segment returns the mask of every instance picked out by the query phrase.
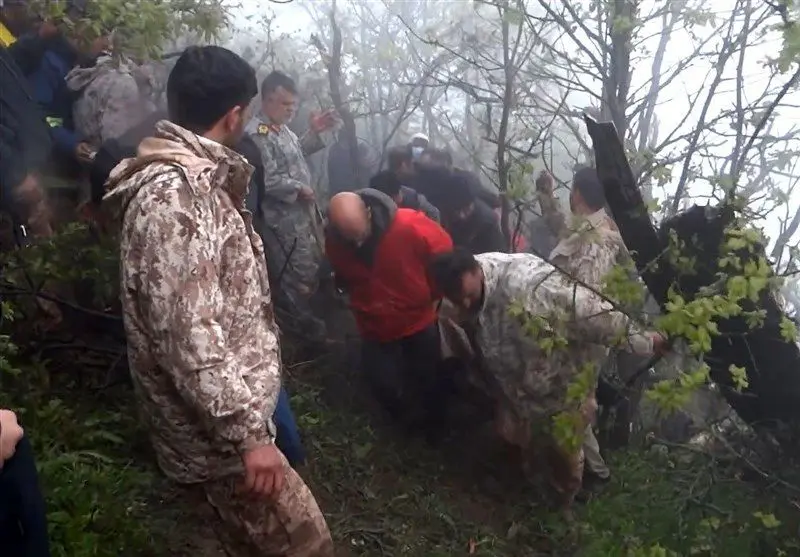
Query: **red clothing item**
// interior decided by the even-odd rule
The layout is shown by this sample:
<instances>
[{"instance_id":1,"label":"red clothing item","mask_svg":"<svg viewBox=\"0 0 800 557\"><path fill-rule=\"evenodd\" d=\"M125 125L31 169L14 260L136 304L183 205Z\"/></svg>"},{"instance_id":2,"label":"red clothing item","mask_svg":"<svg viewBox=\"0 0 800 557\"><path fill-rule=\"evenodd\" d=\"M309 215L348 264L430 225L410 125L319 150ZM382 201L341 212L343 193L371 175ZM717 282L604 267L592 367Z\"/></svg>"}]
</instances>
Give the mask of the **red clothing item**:
<instances>
[{"instance_id":1,"label":"red clothing item","mask_svg":"<svg viewBox=\"0 0 800 557\"><path fill-rule=\"evenodd\" d=\"M399 208L391 222L378 243L371 264L357 257L353 249L330 235L326 239L326 253L336 275L345 284L350 297L350 302L361 336L365 339L381 342L394 341L416 333L433 323L436 318L434 303L439 298L429 277L428 267L434 255L453 250L452 240L443 228L422 213L415 210Z\"/></svg>"}]
</instances>

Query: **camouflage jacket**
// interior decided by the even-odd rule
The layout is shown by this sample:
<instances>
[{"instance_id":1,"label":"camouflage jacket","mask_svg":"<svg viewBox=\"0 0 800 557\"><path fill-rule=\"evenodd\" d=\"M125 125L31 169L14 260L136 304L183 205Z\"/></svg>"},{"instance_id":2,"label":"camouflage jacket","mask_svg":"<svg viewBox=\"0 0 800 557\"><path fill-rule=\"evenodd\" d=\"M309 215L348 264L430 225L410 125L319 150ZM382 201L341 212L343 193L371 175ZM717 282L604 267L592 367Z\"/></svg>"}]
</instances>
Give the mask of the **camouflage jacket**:
<instances>
[{"instance_id":1,"label":"camouflage jacket","mask_svg":"<svg viewBox=\"0 0 800 557\"><path fill-rule=\"evenodd\" d=\"M194 483L242 471L241 453L272 440L275 431L271 422L280 386L281 363L262 243L243 204L252 170L242 157L219 144L196 135L165 120L156 125L155 136L141 141L136 158L124 160L111 174L104 202L123 214L121 234L121 292L131 374L145 420L149 426L159 464L166 474L178 482Z\"/></svg>"},{"instance_id":2,"label":"camouflage jacket","mask_svg":"<svg viewBox=\"0 0 800 557\"><path fill-rule=\"evenodd\" d=\"M565 271L574 278L590 287L602 291L603 281L615 265L625 263L629 256L625 245L615 224L603 208L602 209L578 221L574 232L560 241L551 253L548 259L557 267Z\"/></svg>"},{"instance_id":3,"label":"camouflage jacket","mask_svg":"<svg viewBox=\"0 0 800 557\"><path fill-rule=\"evenodd\" d=\"M270 211L284 212L287 204L295 204L299 190L303 186L311 187L311 175L305 157L315 153L325 146L319 135L311 132L305 134L300 138L286 125L279 126L271 123L262 115L258 115L247 124L246 131L252 138L261 152L265 179L259 195L262 207Z\"/></svg>"},{"instance_id":4,"label":"camouflage jacket","mask_svg":"<svg viewBox=\"0 0 800 557\"><path fill-rule=\"evenodd\" d=\"M100 56L92 67L74 67L65 78L68 88L79 95L73 106L73 117L76 129L80 137L96 147L109 140L119 137L145 118L152 108L145 97L141 94L132 63L105 54Z\"/></svg>"},{"instance_id":5,"label":"camouflage jacket","mask_svg":"<svg viewBox=\"0 0 800 557\"><path fill-rule=\"evenodd\" d=\"M595 293L571 281L546 261L532 254L513 254L487 253L476 256L484 275L484 300L473 326L474 338L484 373L490 377L499 397L506 400L509 406L519 418L533 422L565 410L567 387L578 374L590 366L595 374L599 364L595 348L599 345L609 346L627 339L627 349L642 354L652 353L652 343L647 337L629 329L630 325L627 316L615 311ZM558 338L569 343L561 348L557 341L550 350L547 345Z\"/></svg>"}]
</instances>

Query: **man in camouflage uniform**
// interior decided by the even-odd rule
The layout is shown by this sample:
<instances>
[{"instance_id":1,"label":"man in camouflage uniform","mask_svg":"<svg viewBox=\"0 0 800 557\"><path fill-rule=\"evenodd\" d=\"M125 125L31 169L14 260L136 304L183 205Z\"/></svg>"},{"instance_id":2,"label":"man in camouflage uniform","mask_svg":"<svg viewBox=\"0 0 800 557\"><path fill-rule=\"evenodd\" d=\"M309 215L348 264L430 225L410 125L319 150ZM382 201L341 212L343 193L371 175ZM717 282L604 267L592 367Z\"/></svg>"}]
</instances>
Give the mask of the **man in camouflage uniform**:
<instances>
[{"instance_id":1,"label":"man in camouflage uniform","mask_svg":"<svg viewBox=\"0 0 800 557\"><path fill-rule=\"evenodd\" d=\"M490 253L474 256L457 247L453 252L439 256L432 266L432 275L443 294L464 313L461 322L471 339L479 367L496 405L498 431L507 441L522 448L524 455L530 459L533 448L548 466L551 480L559 495L562 506L568 508L582 485L583 453L580 440L596 409L594 392L596 345L613 345L627 335L629 350L647 355L664 344L658 333L627 332L629 322L625 315L615 311L595 293L578 284L535 255ZM572 431L556 430L554 419L567 416ZM586 383L586 392L577 396L574 391L568 396L568 386L577 382Z\"/></svg>"},{"instance_id":2,"label":"man in camouflage uniform","mask_svg":"<svg viewBox=\"0 0 800 557\"><path fill-rule=\"evenodd\" d=\"M221 518L221 531L231 554L268 556L329 557L334 554L329 531L314 497L275 445L275 428L271 420L280 388L281 360L262 243L243 204L253 167L227 146L235 145L243 133L248 103L258 92L254 72L239 56L218 46L189 47L176 63L168 82L170 120L157 123L154 136L141 142L136 158L124 160L111 174L105 202L121 211L121 292L131 374L161 469L176 482L201 485Z\"/></svg>"},{"instance_id":3,"label":"man in camouflage uniform","mask_svg":"<svg viewBox=\"0 0 800 557\"><path fill-rule=\"evenodd\" d=\"M282 331L296 338L316 343L324 341L326 334L324 322L314 315L309 301L317 289L320 262L323 254L321 244L321 222L316 222L315 192L311 185L311 176L305 157L320 150L325 146L319 134L335 126L336 120L331 112L320 116L312 115L310 131L299 139L287 126L295 113L297 102L297 89L292 78L275 70L264 79L261 89L261 112L248 123L246 130L260 150L264 171L263 183L257 185L258 211L254 214L256 227L264 242L272 287L276 297L277 320Z\"/></svg>"},{"instance_id":4,"label":"man in camouflage uniform","mask_svg":"<svg viewBox=\"0 0 800 557\"><path fill-rule=\"evenodd\" d=\"M604 280L616 265L624 265L629 262L629 254L615 223L605 210L606 203L602 185L593 167L579 169L574 176L570 197L570 207L575 218L572 226L568 226L564 215L558 208L553 196L553 178L546 172L542 172L536 181L537 193L547 222L561 235L561 240L549 256L549 260L557 267L567 272L574 278L598 292L602 292ZM591 425L586 428L584 447L587 471L603 483L609 479L610 471L599 450L599 445ZM607 347L597 347L598 363L610 362Z\"/></svg>"}]
</instances>

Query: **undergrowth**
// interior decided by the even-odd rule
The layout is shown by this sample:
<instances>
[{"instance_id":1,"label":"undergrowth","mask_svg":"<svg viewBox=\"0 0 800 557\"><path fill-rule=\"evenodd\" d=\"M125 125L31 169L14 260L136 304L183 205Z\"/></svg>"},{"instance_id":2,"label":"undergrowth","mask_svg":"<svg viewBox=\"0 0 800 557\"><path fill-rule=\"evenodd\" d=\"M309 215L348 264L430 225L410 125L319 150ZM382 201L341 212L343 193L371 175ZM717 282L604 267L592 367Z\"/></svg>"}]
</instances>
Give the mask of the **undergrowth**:
<instances>
[{"instance_id":1,"label":"undergrowth","mask_svg":"<svg viewBox=\"0 0 800 557\"><path fill-rule=\"evenodd\" d=\"M311 364L292 369L289 384L295 409L310 455L310 464L303 472L320 500L342 556L427 556L481 555L503 557L543 555L601 557L696 555L746 557L800 554L796 539L799 511L784 490L741 480L739 469L694 451L671 448L667 453L635 450L612 455L613 482L597 497L577 510L576 523L569 525L542 505L539 487L524 481L510 454L492 441L482 427L458 434L439 449L397 435L367 409L351 375ZM95 393L73 383L41 385L24 393L13 386L43 371L35 366L5 379L0 401L21 413L21 420L35 448L48 507L53 553L57 557L162 556L166 555L221 556L208 524L216 519L194 492L169 485L155 469L145 435L137 424L132 393L127 385Z\"/></svg>"}]
</instances>

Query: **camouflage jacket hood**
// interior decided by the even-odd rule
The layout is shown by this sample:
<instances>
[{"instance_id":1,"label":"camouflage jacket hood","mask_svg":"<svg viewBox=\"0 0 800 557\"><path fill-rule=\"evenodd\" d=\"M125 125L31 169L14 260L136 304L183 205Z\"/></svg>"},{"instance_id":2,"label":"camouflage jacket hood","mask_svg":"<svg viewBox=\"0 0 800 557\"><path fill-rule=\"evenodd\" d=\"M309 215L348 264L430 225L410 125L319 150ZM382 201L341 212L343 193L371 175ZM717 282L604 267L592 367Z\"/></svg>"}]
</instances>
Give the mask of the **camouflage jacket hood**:
<instances>
[{"instance_id":1,"label":"camouflage jacket hood","mask_svg":"<svg viewBox=\"0 0 800 557\"><path fill-rule=\"evenodd\" d=\"M103 52L90 66L79 65L70 70L65 77L65 81L68 88L74 92L81 92L100 76L110 71L118 71L130 73L130 66L123 58L116 58L108 52Z\"/></svg>"},{"instance_id":2,"label":"camouflage jacket hood","mask_svg":"<svg viewBox=\"0 0 800 557\"><path fill-rule=\"evenodd\" d=\"M227 190L237 202L243 203L247 193L253 168L241 155L218 143L197 135L166 120L162 120L156 124L154 136L146 138L139 144L136 157L124 160L112 171L106 184L106 193L104 200L112 210L124 213L129 203L137 194L144 181L131 178L144 169L155 163L167 164L179 171L188 184L193 193L197 195L207 195L212 188L221 187Z\"/></svg>"},{"instance_id":3,"label":"camouflage jacket hood","mask_svg":"<svg viewBox=\"0 0 800 557\"><path fill-rule=\"evenodd\" d=\"M67 86L76 96L72 109L75 129L83 140L97 147L110 140L119 138L156 109L140 88L141 71L129 60L104 53L96 59L93 65L87 67L79 66L72 69L65 78Z\"/></svg>"},{"instance_id":4,"label":"camouflage jacket hood","mask_svg":"<svg viewBox=\"0 0 800 557\"><path fill-rule=\"evenodd\" d=\"M281 360L263 245L252 224L252 216L243 205L252 168L239 155L221 145L165 121L157 124L155 136L142 141L136 157L122 162L112 173L107 200L122 209L120 240L120 290L131 374L161 469L178 482L195 483L242 472L241 453L271 442L275 434L271 421L280 387Z\"/></svg>"}]
</instances>

